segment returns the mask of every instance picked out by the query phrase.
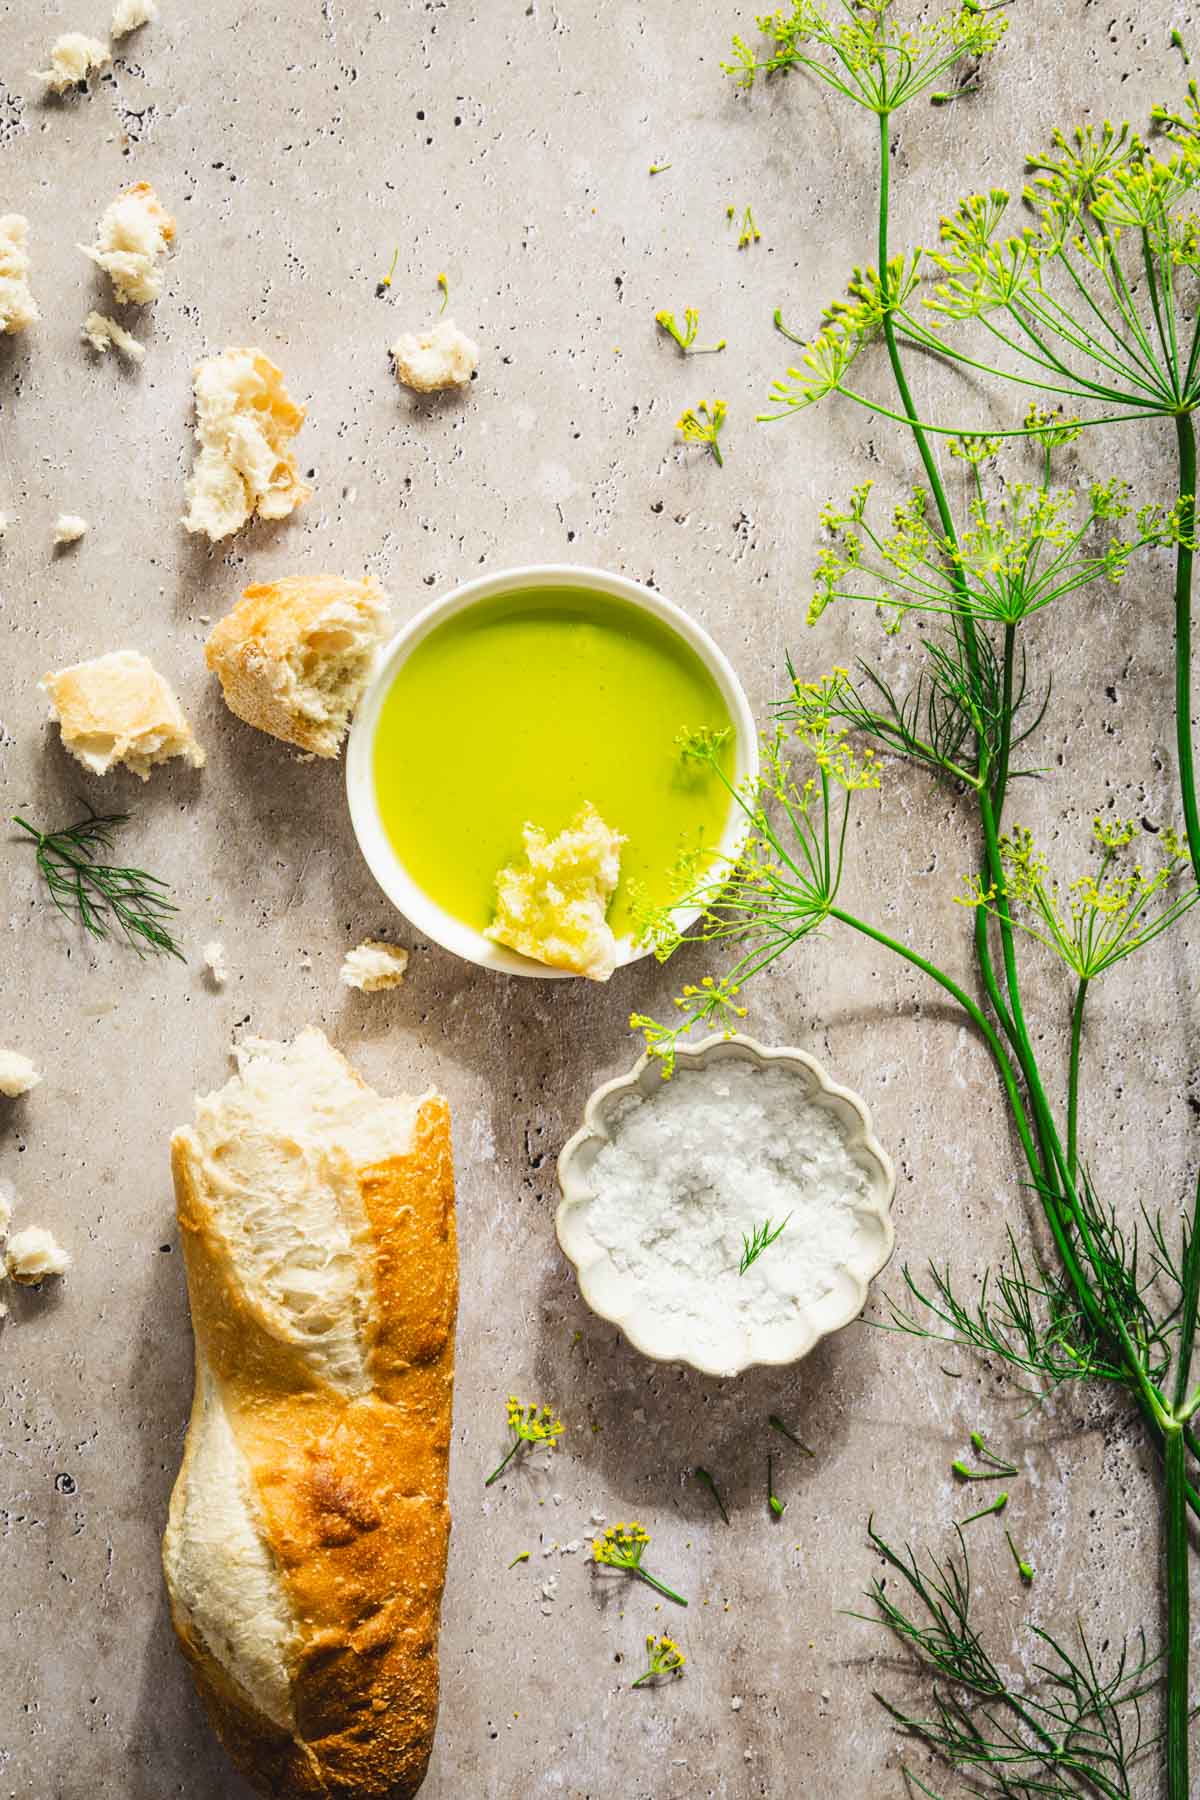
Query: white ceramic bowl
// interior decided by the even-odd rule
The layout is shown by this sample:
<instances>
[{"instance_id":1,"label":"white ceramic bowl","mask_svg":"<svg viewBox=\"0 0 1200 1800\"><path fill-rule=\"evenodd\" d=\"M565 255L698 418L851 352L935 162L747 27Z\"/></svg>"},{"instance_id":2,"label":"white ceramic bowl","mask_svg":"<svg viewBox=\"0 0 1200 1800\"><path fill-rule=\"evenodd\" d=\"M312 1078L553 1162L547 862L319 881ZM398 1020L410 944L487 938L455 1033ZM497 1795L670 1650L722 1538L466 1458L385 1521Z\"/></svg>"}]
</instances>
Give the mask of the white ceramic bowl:
<instances>
[{"instance_id":1,"label":"white ceramic bowl","mask_svg":"<svg viewBox=\"0 0 1200 1800\"><path fill-rule=\"evenodd\" d=\"M755 776L759 767L757 733L745 693L730 664L708 635L683 611L652 590L626 578L582 565L530 565L505 570L465 583L423 609L380 652L367 689L355 713L346 754L347 793L353 827L365 860L385 894L422 934L470 962L510 974L543 979L569 978L569 972L543 965L494 942L438 905L409 875L387 835L379 815L372 767L375 735L383 702L400 667L421 641L439 624L479 603L518 591L554 587L605 594L645 611L673 631L699 657L715 681L736 730L735 781ZM737 856L749 827L742 810L733 806L719 848L720 855ZM619 946L619 967L649 953L628 940Z\"/></svg>"},{"instance_id":2,"label":"white ceramic bowl","mask_svg":"<svg viewBox=\"0 0 1200 1800\"><path fill-rule=\"evenodd\" d=\"M634 1347L653 1360L686 1364L707 1375L729 1377L759 1363L790 1364L805 1356L821 1338L851 1322L864 1309L870 1283L891 1257L895 1236L889 1212L896 1182L892 1162L873 1134L869 1113L861 1098L831 1080L818 1062L797 1048L767 1048L745 1035L709 1038L677 1052L678 1071L722 1060L746 1061L760 1067L781 1065L795 1072L810 1102L826 1107L842 1122L847 1150L867 1178L869 1193L850 1259L836 1267L833 1287L811 1306L796 1309L793 1333L782 1353L774 1330L769 1351L748 1331L732 1330L720 1356L702 1354L678 1338L676 1326L638 1303L635 1289L588 1227L589 1205L595 1194L590 1180L596 1155L610 1135L609 1124L616 1106L633 1090L650 1099L663 1086L660 1062L644 1055L628 1074L598 1087L587 1103L582 1127L563 1148L558 1161L558 1179L563 1198L556 1215L559 1244L576 1269L580 1290L591 1310L619 1327Z\"/></svg>"}]
</instances>

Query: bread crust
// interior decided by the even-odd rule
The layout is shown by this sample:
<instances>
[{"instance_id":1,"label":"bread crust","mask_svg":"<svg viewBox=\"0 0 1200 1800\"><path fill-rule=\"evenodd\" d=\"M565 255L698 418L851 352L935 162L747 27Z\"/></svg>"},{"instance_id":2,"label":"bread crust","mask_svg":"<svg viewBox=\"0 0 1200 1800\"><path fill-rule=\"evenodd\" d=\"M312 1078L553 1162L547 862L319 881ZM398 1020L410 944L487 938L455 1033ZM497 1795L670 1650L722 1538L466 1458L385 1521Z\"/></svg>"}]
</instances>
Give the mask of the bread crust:
<instances>
[{"instance_id":1,"label":"bread crust","mask_svg":"<svg viewBox=\"0 0 1200 1800\"><path fill-rule=\"evenodd\" d=\"M421 1786L431 1753L438 1706L437 1635L450 1523L446 1499L457 1287L453 1173L448 1105L437 1097L420 1104L411 1152L358 1170L375 1283L365 1345L368 1391L348 1394L324 1384L294 1345L282 1340L234 1276L228 1254L195 1178L189 1134L175 1135L172 1164L197 1349L210 1368L251 1479L264 1535L296 1625L295 1647L288 1666L295 1723L293 1732L266 1718L192 1629L171 1596L174 1625L219 1738L257 1792L285 1800L406 1800ZM166 1544L181 1529L199 1401L199 1383L188 1444L172 1501Z\"/></svg>"}]
</instances>

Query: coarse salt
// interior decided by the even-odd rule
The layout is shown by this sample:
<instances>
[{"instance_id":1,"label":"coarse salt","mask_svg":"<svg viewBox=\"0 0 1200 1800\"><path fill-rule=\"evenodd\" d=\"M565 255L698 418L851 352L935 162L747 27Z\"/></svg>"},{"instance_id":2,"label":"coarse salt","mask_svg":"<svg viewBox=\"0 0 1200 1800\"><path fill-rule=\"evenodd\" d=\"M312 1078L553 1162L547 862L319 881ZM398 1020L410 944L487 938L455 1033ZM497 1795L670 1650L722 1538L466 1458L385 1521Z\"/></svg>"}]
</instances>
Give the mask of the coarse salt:
<instances>
[{"instance_id":1,"label":"coarse salt","mask_svg":"<svg viewBox=\"0 0 1200 1800\"><path fill-rule=\"evenodd\" d=\"M786 1356L799 1310L807 1310L846 1279L838 1273L856 1260L861 1234L875 1230L870 1179L848 1144L846 1129L832 1109L815 1101L804 1075L787 1067L760 1067L724 1060L678 1071L649 1094L629 1092L614 1109L588 1177L587 1228L630 1290L630 1315L655 1319L659 1337L673 1336L680 1354L720 1361L751 1340L759 1358L770 1361L773 1336ZM787 1218L786 1227L742 1275L743 1241L769 1220L773 1229Z\"/></svg>"}]
</instances>

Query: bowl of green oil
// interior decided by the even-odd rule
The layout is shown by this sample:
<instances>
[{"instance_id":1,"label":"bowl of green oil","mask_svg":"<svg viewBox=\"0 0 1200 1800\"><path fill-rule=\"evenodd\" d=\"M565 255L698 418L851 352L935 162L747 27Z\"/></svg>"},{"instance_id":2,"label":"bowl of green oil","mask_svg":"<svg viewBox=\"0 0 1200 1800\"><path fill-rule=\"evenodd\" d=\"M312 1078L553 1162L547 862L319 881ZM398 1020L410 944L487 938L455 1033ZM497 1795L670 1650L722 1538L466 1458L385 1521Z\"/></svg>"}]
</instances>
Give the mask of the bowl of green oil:
<instances>
[{"instance_id":1,"label":"bowl of green oil","mask_svg":"<svg viewBox=\"0 0 1200 1800\"><path fill-rule=\"evenodd\" d=\"M680 608L633 580L588 567L552 565L509 569L473 580L427 606L383 648L351 729L346 762L348 798L354 830L367 863L385 894L422 934L475 964L517 975L555 980L566 972L532 960L484 936L495 906L497 873L520 855L526 823L557 834L589 803L622 838L621 875L607 914L623 965L649 953L634 924L634 905L666 906L678 897L679 870L686 864L692 877L738 853L749 825L736 793L758 770L757 736L747 699L733 668L711 638ZM681 755L680 739L699 730L722 734L718 769Z\"/></svg>"}]
</instances>

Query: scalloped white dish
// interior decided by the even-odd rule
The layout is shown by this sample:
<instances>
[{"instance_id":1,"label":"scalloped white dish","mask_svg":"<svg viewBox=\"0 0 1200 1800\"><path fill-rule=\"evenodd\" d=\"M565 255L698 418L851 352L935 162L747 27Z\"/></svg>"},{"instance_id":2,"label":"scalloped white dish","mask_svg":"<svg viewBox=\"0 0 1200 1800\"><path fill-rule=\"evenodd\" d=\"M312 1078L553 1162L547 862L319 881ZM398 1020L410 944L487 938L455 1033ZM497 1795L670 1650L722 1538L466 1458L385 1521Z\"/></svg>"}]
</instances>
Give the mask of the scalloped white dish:
<instances>
[{"instance_id":1,"label":"scalloped white dish","mask_svg":"<svg viewBox=\"0 0 1200 1800\"><path fill-rule=\"evenodd\" d=\"M892 1162L873 1134L869 1112L860 1097L831 1080L817 1060L793 1047L769 1048L741 1034L680 1049L672 1082L663 1083L660 1063L644 1055L628 1074L600 1086L587 1102L583 1125L559 1154L557 1236L590 1309L619 1327L634 1347L654 1360L684 1363L707 1375L730 1377L752 1366L792 1364L863 1311L870 1283L889 1260L895 1239L890 1213L895 1181ZM789 1195L793 1202L785 1230L744 1273L739 1267L747 1225L767 1217L778 1223ZM706 1131L693 1107L699 1102L709 1110Z\"/></svg>"}]
</instances>

